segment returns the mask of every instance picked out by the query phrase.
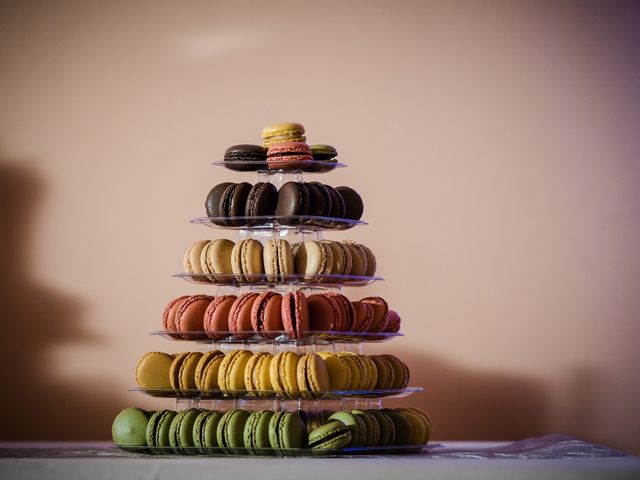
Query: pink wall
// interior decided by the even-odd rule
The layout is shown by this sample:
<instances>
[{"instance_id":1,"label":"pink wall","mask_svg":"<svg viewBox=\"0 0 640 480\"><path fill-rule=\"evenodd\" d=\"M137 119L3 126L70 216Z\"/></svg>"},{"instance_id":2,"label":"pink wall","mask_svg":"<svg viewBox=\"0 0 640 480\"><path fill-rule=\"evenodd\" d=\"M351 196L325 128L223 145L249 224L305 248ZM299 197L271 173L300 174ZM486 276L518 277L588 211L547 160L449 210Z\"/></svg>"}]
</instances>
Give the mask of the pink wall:
<instances>
[{"instance_id":1,"label":"pink wall","mask_svg":"<svg viewBox=\"0 0 640 480\"><path fill-rule=\"evenodd\" d=\"M108 438L113 414L126 405L157 407L168 404L130 393L137 359L148 350L181 350L180 346L146 335L160 326L160 314L171 297L207 290L169 277L181 268L181 255L192 241L219 233L187 223L203 212L204 196L214 183L246 177L209 166L232 143L257 142L261 127L276 120L304 122L310 142L334 144L350 167L323 177L329 184L351 184L364 195L369 225L349 233L375 251L386 282L348 294L383 294L402 315L406 337L368 351L387 350L409 360L415 385L424 384L426 392L410 400L433 414L438 438L516 438L559 430L640 453L639 379L640 195L640 60L637 53L639 9L634 3L540 2L148 2L13 2L0 5L0 296L3 305L0 353L6 371L1 407L3 439Z\"/></svg>"}]
</instances>

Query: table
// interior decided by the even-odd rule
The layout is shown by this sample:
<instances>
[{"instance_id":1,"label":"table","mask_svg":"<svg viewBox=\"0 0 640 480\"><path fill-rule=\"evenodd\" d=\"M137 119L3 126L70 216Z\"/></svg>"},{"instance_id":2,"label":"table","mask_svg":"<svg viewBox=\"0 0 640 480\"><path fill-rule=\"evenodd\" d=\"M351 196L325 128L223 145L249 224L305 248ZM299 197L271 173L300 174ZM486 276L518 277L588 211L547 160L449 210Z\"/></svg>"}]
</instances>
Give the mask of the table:
<instances>
[{"instance_id":1,"label":"table","mask_svg":"<svg viewBox=\"0 0 640 480\"><path fill-rule=\"evenodd\" d=\"M91 478L166 479L172 478L205 479L273 478L280 480L310 480L315 478L362 479L502 479L640 479L640 458L628 455L562 435L551 435L515 442L443 442L443 446L425 454L366 456L343 458L198 457L186 456L157 457L123 453L108 442L0 443L0 479L58 478L67 480Z\"/></svg>"}]
</instances>

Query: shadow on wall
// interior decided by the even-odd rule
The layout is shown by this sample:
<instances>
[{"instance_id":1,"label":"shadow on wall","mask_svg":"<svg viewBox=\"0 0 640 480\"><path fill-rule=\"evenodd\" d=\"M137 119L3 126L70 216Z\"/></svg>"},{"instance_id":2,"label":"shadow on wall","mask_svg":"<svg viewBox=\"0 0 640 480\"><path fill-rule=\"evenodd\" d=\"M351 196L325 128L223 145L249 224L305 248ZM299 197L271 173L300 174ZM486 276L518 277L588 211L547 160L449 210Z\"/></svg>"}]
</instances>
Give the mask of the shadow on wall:
<instances>
[{"instance_id":1,"label":"shadow on wall","mask_svg":"<svg viewBox=\"0 0 640 480\"><path fill-rule=\"evenodd\" d=\"M4 387L0 402L0 414L3 427L0 433L1 440L102 439L110 437L110 426L114 413L114 405L123 404L110 391L107 384L83 385L59 378L55 369L55 362L52 358L56 350L75 344L99 343L100 339L82 328L83 307L80 301L39 283L32 277L33 267L30 251L33 224L44 193L44 185L41 178L31 169L21 164L0 158L0 299L3 331L0 337L0 360L3 366Z\"/></svg>"},{"instance_id":2,"label":"shadow on wall","mask_svg":"<svg viewBox=\"0 0 640 480\"><path fill-rule=\"evenodd\" d=\"M401 357L410 366L411 376L410 386L423 386L424 392L399 400L388 401L393 406L412 406L421 408L429 414L434 424L434 438L441 440L515 440L549 433L549 401L547 387L541 382L525 377L464 368L422 353L408 351Z\"/></svg>"}]
</instances>

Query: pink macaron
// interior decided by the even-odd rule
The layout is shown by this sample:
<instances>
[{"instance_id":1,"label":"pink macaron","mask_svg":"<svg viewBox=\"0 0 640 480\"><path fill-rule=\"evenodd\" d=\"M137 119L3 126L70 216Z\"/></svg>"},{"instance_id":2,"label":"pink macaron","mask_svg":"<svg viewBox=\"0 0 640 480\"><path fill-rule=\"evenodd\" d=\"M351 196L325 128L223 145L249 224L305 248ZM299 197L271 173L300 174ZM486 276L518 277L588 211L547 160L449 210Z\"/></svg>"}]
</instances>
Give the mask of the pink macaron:
<instances>
[{"instance_id":1,"label":"pink macaron","mask_svg":"<svg viewBox=\"0 0 640 480\"><path fill-rule=\"evenodd\" d=\"M269 169L295 170L304 168L311 164L313 160L310 147L305 142L282 142L273 144L269 148L267 154L267 164Z\"/></svg>"}]
</instances>

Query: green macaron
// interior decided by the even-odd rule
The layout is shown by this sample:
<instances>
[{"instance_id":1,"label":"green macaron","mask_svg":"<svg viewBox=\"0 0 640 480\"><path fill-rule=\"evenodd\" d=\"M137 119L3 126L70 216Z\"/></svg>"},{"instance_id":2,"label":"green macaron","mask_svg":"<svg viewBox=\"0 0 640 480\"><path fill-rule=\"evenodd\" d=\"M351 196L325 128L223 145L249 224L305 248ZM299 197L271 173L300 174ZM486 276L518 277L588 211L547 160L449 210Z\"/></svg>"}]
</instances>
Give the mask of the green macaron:
<instances>
[{"instance_id":1,"label":"green macaron","mask_svg":"<svg viewBox=\"0 0 640 480\"><path fill-rule=\"evenodd\" d=\"M329 417L329 420L336 420L341 422L350 428L352 440L349 446L354 447L362 447L367 445L368 439L368 435L366 423L364 421L359 415L354 415L353 413L345 411L340 411L333 414Z\"/></svg>"},{"instance_id":2,"label":"green macaron","mask_svg":"<svg viewBox=\"0 0 640 480\"><path fill-rule=\"evenodd\" d=\"M412 432L411 425L402 413L394 409L383 409L382 411L391 419L394 425L395 433L394 441L392 445L397 446L404 446L409 445L412 437Z\"/></svg>"},{"instance_id":3,"label":"green macaron","mask_svg":"<svg viewBox=\"0 0 640 480\"><path fill-rule=\"evenodd\" d=\"M174 410L161 410L154 413L149 420L146 431L146 441L148 446L152 448L152 452L158 454L167 453L167 449L170 445L169 436L171 422L177 414Z\"/></svg>"},{"instance_id":4,"label":"green macaron","mask_svg":"<svg viewBox=\"0 0 640 480\"><path fill-rule=\"evenodd\" d=\"M135 407L128 407L120 412L115 418L112 425L112 436L114 443L122 447L143 447L147 446L146 435L146 431L151 413Z\"/></svg>"},{"instance_id":5,"label":"green macaron","mask_svg":"<svg viewBox=\"0 0 640 480\"><path fill-rule=\"evenodd\" d=\"M380 427L378 422L376 418L367 412L362 410L355 409L350 412L363 420L366 426L367 435L363 445L368 447L377 445L380 439Z\"/></svg>"},{"instance_id":6,"label":"green macaron","mask_svg":"<svg viewBox=\"0 0 640 480\"><path fill-rule=\"evenodd\" d=\"M367 410L368 413L373 416L377 419L380 431L380 435L379 439L378 446L389 446L394 444L395 438L395 427L393 422L389 416L385 412L381 410L371 409L373 410Z\"/></svg>"},{"instance_id":7,"label":"green macaron","mask_svg":"<svg viewBox=\"0 0 640 480\"><path fill-rule=\"evenodd\" d=\"M246 453L244 449L244 430L246 422L250 414L248 411L235 409L225 412L218 423L216 437L218 445L222 448L224 452L231 454L242 454Z\"/></svg>"},{"instance_id":8,"label":"green macaron","mask_svg":"<svg viewBox=\"0 0 640 480\"><path fill-rule=\"evenodd\" d=\"M195 453L193 447L195 446L193 440L193 426L197 417L201 413L201 409L192 408L180 412L174 417L171 423L169 433L169 443L176 453L189 454Z\"/></svg>"},{"instance_id":9,"label":"green macaron","mask_svg":"<svg viewBox=\"0 0 640 480\"><path fill-rule=\"evenodd\" d=\"M261 410L252 413L247 420L245 425L243 438L245 446L250 454L257 455L268 455L271 446L269 438L269 424L274 412L270 410Z\"/></svg>"},{"instance_id":10,"label":"green macaron","mask_svg":"<svg viewBox=\"0 0 640 480\"><path fill-rule=\"evenodd\" d=\"M217 426L223 414L221 412L213 410L204 410L195 419L193 427L193 441L199 452L205 454L215 453L217 446L218 448L217 437Z\"/></svg>"},{"instance_id":11,"label":"green macaron","mask_svg":"<svg viewBox=\"0 0 640 480\"><path fill-rule=\"evenodd\" d=\"M295 454L291 449L298 449L306 447L307 434L305 425L299 414L292 412L276 412L271 418L269 424L269 441L272 448L280 450L282 453Z\"/></svg>"},{"instance_id":12,"label":"green macaron","mask_svg":"<svg viewBox=\"0 0 640 480\"><path fill-rule=\"evenodd\" d=\"M351 433L351 429L346 425L340 421L335 420L327 423L314 430L309 434L308 441L308 446L316 453L323 453L324 450L331 451L342 449L350 444L352 440Z\"/></svg>"}]
</instances>

